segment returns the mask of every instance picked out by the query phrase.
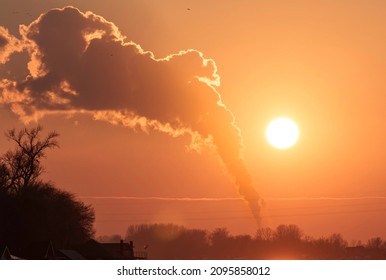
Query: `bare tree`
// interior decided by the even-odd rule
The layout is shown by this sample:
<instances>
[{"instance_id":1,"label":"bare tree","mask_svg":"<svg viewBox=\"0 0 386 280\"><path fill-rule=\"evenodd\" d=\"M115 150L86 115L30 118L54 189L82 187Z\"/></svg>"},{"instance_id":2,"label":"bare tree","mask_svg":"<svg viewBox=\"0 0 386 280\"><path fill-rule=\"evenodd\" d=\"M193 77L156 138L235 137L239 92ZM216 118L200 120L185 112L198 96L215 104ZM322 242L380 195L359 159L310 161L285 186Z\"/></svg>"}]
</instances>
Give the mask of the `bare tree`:
<instances>
[{"instance_id":1,"label":"bare tree","mask_svg":"<svg viewBox=\"0 0 386 280\"><path fill-rule=\"evenodd\" d=\"M281 224L276 229L273 236L275 240L280 241L289 242L300 241L303 235L303 233L300 228L296 225L292 224L287 225Z\"/></svg>"},{"instance_id":2,"label":"bare tree","mask_svg":"<svg viewBox=\"0 0 386 280\"><path fill-rule=\"evenodd\" d=\"M258 228L255 234L255 240L264 241L270 241L272 240L274 235L274 231L270 228L268 227L264 227L266 228Z\"/></svg>"},{"instance_id":3,"label":"bare tree","mask_svg":"<svg viewBox=\"0 0 386 280\"><path fill-rule=\"evenodd\" d=\"M46 150L54 148L59 146L57 139L59 134L55 131L48 134L45 138L41 139L40 136L42 129L41 125L31 129L25 128L16 133L15 129L9 130L5 133L8 140L12 141L16 144L16 148L7 152L2 156L0 158L0 186L7 191L18 193L17 192L31 184L35 183L44 170L41 161L45 156Z\"/></svg>"},{"instance_id":4,"label":"bare tree","mask_svg":"<svg viewBox=\"0 0 386 280\"><path fill-rule=\"evenodd\" d=\"M328 244L332 247L335 248L339 248L341 249L347 247L348 243L343 237L340 233L332 233L327 239Z\"/></svg>"},{"instance_id":5,"label":"bare tree","mask_svg":"<svg viewBox=\"0 0 386 280\"><path fill-rule=\"evenodd\" d=\"M381 249L384 245L385 244L381 237L376 237L369 239L367 242L366 246L367 248L376 249Z\"/></svg>"},{"instance_id":6,"label":"bare tree","mask_svg":"<svg viewBox=\"0 0 386 280\"><path fill-rule=\"evenodd\" d=\"M41 161L45 156L46 151L59 146L57 140L59 133L51 132L45 138L41 137L42 127L38 127L30 129L25 128L17 132L13 129L8 131L5 135L11 141L15 143L15 148L0 156L0 243L18 246L23 243L51 240L55 244L59 246L67 246L85 241L93 237L95 232L93 226L95 218L94 210L91 205L87 205L77 200L73 194L56 188L52 183L45 182L40 178L44 169Z\"/></svg>"}]
</instances>

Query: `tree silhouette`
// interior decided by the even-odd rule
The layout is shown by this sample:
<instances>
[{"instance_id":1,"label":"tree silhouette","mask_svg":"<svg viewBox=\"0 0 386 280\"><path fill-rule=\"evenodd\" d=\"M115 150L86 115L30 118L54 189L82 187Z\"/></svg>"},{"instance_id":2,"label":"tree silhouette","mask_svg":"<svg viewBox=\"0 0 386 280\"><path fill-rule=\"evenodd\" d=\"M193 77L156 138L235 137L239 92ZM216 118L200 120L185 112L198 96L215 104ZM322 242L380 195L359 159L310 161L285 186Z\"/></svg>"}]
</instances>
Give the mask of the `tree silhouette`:
<instances>
[{"instance_id":1,"label":"tree silhouette","mask_svg":"<svg viewBox=\"0 0 386 280\"><path fill-rule=\"evenodd\" d=\"M323 260L346 259L386 259L386 242L380 237L370 239L366 246L348 246L347 242L338 232L325 237L315 238L305 234L297 225L289 224L281 224L276 229L262 228L257 229L255 236L245 235L233 235L225 228L217 228L209 232L204 230L190 229L174 224L138 224L128 226L126 240L133 240L139 250L143 249L147 251L150 259L319 259Z\"/></svg>"},{"instance_id":2,"label":"tree silhouette","mask_svg":"<svg viewBox=\"0 0 386 280\"><path fill-rule=\"evenodd\" d=\"M255 239L261 241L268 241L272 240L274 235L274 231L272 229L268 227L263 227L265 228L258 228L255 234Z\"/></svg>"},{"instance_id":3,"label":"tree silhouette","mask_svg":"<svg viewBox=\"0 0 386 280\"><path fill-rule=\"evenodd\" d=\"M303 235L303 234L299 227L296 225L291 224L287 225L281 224L276 229L273 235L273 238L278 241L285 242L296 242L300 241Z\"/></svg>"},{"instance_id":4,"label":"tree silhouette","mask_svg":"<svg viewBox=\"0 0 386 280\"><path fill-rule=\"evenodd\" d=\"M377 249L386 248L385 243L382 239L381 237L375 237L368 240L366 246L368 248Z\"/></svg>"},{"instance_id":5,"label":"tree silhouette","mask_svg":"<svg viewBox=\"0 0 386 280\"><path fill-rule=\"evenodd\" d=\"M15 149L8 151L0 157L0 242L15 247L26 246L32 242L45 241L51 241L58 247L65 247L88 240L94 235L93 223L95 219L94 211L92 207L76 200L73 194L56 188L50 183L42 181L40 177L44 169L40 160L45 157L45 151L58 146L57 139L59 135L55 132L51 132L42 140L40 136L42 128L39 126L31 129L24 129L18 132L10 130L6 133L6 137L15 143Z\"/></svg>"},{"instance_id":6,"label":"tree silhouette","mask_svg":"<svg viewBox=\"0 0 386 280\"><path fill-rule=\"evenodd\" d=\"M345 248L347 245L347 241L345 240L344 239L342 235L338 233L333 233L335 234L331 234L327 239L328 244L333 248L340 249Z\"/></svg>"},{"instance_id":7,"label":"tree silhouette","mask_svg":"<svg viewBox=\"0 0 386 280\"><path fill-rule=\"evenodd\" d=\"M41 159L45 157L45 153L47 149L58 147L58 143L57 139L59 134L55 132L51 132L47 137L42 140L38 137L42 130L42 126L38 126L35 128L29 129L25 128L16 133L15 129L10 130L5 134L8 139L16 144L16 149L6 152L0 159L0 177L1 187L6 189L11 192L18 192L30 185L35 183L44 170L41 164Z\"/></svg>"},{"instance_id":8,"label":"tree silhouette","mask_svg":"<svg viewBox=\"0 0 386 280\"><path fill-rule=\"evenodd\" d=\"M209 235L209 241L213 250L212 251L213 254L212 257L217 258L229 258L230 252L230 247L229 249L230 241L229 243L230 238L230 234L228 230L225 228L216 228L216 229L212 231Z\"/></svg>"}]
</instances>

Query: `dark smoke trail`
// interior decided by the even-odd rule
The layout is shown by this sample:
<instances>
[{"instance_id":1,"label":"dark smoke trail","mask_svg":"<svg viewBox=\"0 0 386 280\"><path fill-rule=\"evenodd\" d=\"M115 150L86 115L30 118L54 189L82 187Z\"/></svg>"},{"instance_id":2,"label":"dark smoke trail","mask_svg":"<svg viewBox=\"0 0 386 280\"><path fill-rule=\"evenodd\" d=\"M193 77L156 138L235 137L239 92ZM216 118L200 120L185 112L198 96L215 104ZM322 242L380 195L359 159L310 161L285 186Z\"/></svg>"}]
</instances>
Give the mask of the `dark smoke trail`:
<instances>
[{"instance_id":1,"label":"dark smoke trail","mask_svg":"<svg viewBox=\"0 0 386 280\"><path fill-rule=\"evenodd\" d=\"M220 94L214 89L221 84L215 62L210 59L205 59L201 53L195 50L183 51L158 60L152 53L143 51L140 46L132 42L127 42L114 24L90 12L84 13L73 7L52 10L44 14L27 26L20 26L22 38L19 42L4 29L0 29L0 62L4 63L12 53L23 50L28 52L30 56L28 67L30 75L21 81L2 80L0 84L0 104L7 106L25 122L38 119L48 114L69 114L80 112L92 114L95 119L104 120L117 124L145 129L156 129L176 136L186 133L192 134L192 141L196 144L211 144L217 151L222 161L237 185L241 196L247 201L256 219L260 224L260 198L253 186L252 179L240 157L241 139L239 130L234 123L234 117L230 110L222 103Z\"/></svg>"}]
</instances>

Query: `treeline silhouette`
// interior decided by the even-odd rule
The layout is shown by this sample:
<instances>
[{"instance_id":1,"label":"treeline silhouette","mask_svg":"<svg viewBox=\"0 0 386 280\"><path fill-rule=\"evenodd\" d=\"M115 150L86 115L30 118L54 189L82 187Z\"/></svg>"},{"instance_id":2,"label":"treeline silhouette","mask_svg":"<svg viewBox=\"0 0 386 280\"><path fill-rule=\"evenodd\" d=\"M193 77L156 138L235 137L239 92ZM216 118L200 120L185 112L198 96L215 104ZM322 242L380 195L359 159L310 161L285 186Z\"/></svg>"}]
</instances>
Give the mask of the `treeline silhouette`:
<instances>
[{"instance_id":1,"label":"treeline silhouette","mask_svg":"<svg viewBox=\"0 0 386 280\"><path fill-rule=\"evenodd\" d=\"M42 127L7 131L5 135L15 146L13 150L9 150L0 156L0 246L5 245L20 256L34 243L48 241L57 249L75 248L74 245L86 242L93 244L95 215L92 207L77 200L73 194L56 188L53 183L42 180L41 175L44 169L41 163L47 150L58 147L58 135L55 131L50 133L45 137L41 137ZM225 228L220 228L210 231L199 229L190 229L174 224L143 224L129 226L125 237L126 241L134 241L136 252L146 251L148 258L153 259L386 259L386 242L379 237L370 239L364 244L359 243L348 246L348 242L339 234L332 234L326 237L313 238L307 235L296 225L279 225L276 229L266 228L258 228L254 235L233 235ZM99 237L99 241L106 243L113 242L121 244L119 235Z\"/></svg>"},{"instance_id":2,"label":"treeline silhouette","mask_svg":"<svg viewBox=\"0 0 386 280\"><path fill-rule=\"evenodd\" d=\"M326 237L314 238L305 234L297 225L279 225L276 229L266 228L259 228L254 235L233 235L225 228L218 228L212 231L197 229L190 229L174 224L142 224L129 226L125 239L134 241L137 250L147 250L149 259L386 259L386 242L379 237L373 238L364 244L358 242L349 246L347 241L343 239L342 234L332 234ZM105 242L112 242L120 239L119 235L103 236L98 239Z\"/></svg>"},{"instance_id":3,"label":"treeline silhouette","mask_svg":"<svg viewBox=\"0 0 386 280\"><path fill-rule=\"evenodd\" d=\"M53 183L43 181L40 176L44 170L41 161L45 156L46 150L58 147L58 135L55 131L50 133L45 137L40 136L43 129L39 126L31 129L23 129L18 132L10 130L5 133L7 139L15 144L15 148L0 156L0 245L5 245L17 251L30 247L33 243L49 241L56 247L64 248L87 241L94 236L93 224L95 217L93 208L76 199L73 194L56 188Z\"/></svg>"}]
</instances>

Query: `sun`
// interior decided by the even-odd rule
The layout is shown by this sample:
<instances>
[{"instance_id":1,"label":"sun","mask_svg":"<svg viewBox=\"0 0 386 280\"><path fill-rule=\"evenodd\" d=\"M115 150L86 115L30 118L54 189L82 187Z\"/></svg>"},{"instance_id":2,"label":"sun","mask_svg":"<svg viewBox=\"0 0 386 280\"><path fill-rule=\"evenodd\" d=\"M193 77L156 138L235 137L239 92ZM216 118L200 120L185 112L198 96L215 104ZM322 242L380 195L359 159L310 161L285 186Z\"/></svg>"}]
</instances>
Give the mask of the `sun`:
<instances>
[{"instance_id":1,"label":"sun","mask_svg":"<svg viewBox=\"0 0 386 280\"><path fill-rule=\"evenodd\" d=\"M289 148L293 146L297 143L299 136L299 130L297 124L293 120L283 117L279 117L281 118L276 118L271 121L268 125L266 131L266 138L269 143L275 148L280 149L285 149Z\"/></svg>"}]
</instances>

